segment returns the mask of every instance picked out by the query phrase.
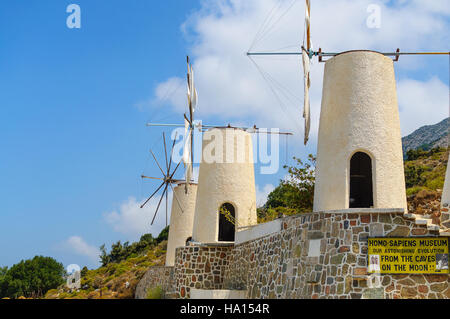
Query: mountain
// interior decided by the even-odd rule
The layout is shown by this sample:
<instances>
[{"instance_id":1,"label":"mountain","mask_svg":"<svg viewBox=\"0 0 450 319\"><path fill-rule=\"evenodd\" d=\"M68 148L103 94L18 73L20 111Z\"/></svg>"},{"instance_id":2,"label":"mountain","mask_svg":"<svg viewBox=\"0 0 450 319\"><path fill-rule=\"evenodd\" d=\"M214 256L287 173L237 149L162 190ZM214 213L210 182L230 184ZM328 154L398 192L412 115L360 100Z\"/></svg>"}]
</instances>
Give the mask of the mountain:
<instances>
[{"instance_id":1,"label":"mountain","mask_svg":"<svg viewBox=\"0 0 450 319\"><path fill-rule=\"evenodd\" d=\"M450 118L447 118L442 121L434 125L430 125L424 126L418 129L409 135L402 138L403 150L403 154L406 155L406 152L411 149L423 148L424 150L428 150L437 147L442 147L446 148L448 144L449 140L449 132Z\"/></svg>"}]
</instances>

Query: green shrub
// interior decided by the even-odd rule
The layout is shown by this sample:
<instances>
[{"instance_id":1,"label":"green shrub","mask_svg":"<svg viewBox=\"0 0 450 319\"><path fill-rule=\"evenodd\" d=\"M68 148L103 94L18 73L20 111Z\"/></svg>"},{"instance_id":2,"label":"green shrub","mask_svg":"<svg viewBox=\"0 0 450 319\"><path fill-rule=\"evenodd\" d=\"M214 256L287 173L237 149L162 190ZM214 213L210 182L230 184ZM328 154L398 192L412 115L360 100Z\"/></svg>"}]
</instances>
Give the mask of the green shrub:
<instances>
[{"instance_id":1,"label":"green shrub","mask_svg":"<svg viewBox=\"0 0 450 319\"><path fill-rule=\"evenodd\" d=\"M103 267L113 263L119 263L130 258L135 258L144 255L148 250L152 249L157 245L168 240L169 226L167 227L163 229L156 239L150 234L146 234L140 237L140 241L135 243L129 244L129 242L122 243L119 241L111 245L111 249L109 254L104 244L100 247L101 255L99 256Z\"/></svg>"},{"instance_id":2,"label":"green shrub","mask_svg":"<svg viewBox=\"0 0 450 319\"><path fill-rule=\"evenodd\" d=\"M429 188L433 190L442 189L444 184L444 180L443 176L440 176L436 178L427 182L426 185Z\"/></svg>"},{"instance_id":3,"label":"green shrub","mask_svg":"<svg viewBox=\"0 0 450 319\"><path fill-rule=\"evenodd\" d=\"M157 286L150 289L148 289L147 294L147 299L164 299L164 292L162 288L163 287Z\"/></svg>"},{"instance_id":4,"label":"green shrub","mask_svg":"<svg viewBox=\"0 0 450 319\"><path fill-rule=\"evenodd\" d=\"M413 186L415 187L411 187L406 190L407 197L408 196L415 195L422 190L425 189L424 187L420 186Z\"/></svg>"}]
</instances>

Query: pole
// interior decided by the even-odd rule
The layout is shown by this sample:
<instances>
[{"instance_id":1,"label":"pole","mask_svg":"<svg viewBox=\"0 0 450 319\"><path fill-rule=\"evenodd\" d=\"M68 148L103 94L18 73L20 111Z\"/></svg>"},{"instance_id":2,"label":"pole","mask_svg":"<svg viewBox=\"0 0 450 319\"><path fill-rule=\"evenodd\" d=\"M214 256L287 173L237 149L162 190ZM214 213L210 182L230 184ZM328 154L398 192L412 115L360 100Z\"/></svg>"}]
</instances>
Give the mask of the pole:
<instances>
[{"instance_id":1,"label":"pole","mask_svg":"<svg viewBox=\"0 0 450 319\"><path fill-rule=\"evenodd\" d=\"M450 55L450 52L391 52L383 53L379 53L388 56L410 55ZM247 56L266 56L287 55L300 55L303 53L299 52L247 52ZM342 53L332 53L318 52L314 52L314 55L326 57L327 56L335 56L340 54ZM377 51L372 51L375 52Z\"/></svg>"},{"instance_id":2,"label":"pole","mask_svg":"<svg viewBox=\"0 0 450 319\"><path fill-rule=\"evenodd\" d=\"M255 133L273 134L286 135L293 135L292 133L280 132L259 132L259 128L251 127L236 127L232 126L212 125L202 125L202 128L229 128L247 130L255 130ZM149 127L184 127L184 125L180 124L169 124L151 123L147 123L146 126Z\"/></svg>"},{"instance_id":3,"label":"pole","mask_svg":"<svg viewBox=\"0 0 450 319\"><path fill-rule=\"evenodd\" d=\"M311 48L311 44L310 27L310 0L306 0L307 18L306 16L307 30L307 51L309 52Z\"/></svg>"}]
</instances>

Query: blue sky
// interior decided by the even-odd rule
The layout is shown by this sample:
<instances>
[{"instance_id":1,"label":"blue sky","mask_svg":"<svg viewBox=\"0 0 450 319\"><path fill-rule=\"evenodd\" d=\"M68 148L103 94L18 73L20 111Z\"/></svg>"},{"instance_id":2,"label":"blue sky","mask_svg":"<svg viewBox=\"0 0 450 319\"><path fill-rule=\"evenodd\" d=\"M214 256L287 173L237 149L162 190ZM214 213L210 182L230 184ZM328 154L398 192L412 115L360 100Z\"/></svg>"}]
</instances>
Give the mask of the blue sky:
<instances>
[{"instance_id":1,"label":"blue sky","mask_svg":"<svg viewBox=\"0 0 450 319\"><path fill-rule=\"evenodd\" d=\"M312 107L313 111L311 141L306 149L302 144L301 104L280 106L252 64L244 55L259 27L276 1L218 1L74 0L20 1L6 0L0 2L0 144L1 148L0 265L9 265L38 254L54 257L65 264L96 266L96 249L103 243L138 239L143 232L158 233L163 225L162 213L155 227L150 227L151 208L141 214L135 207L156 185L141 182L139 174L158 175L158 170L149 157L149 149L161 150L161 129L144 127L147 121L181 122L185 104L185 55L191 55L197 75L200 100L198 118L214 124L230 123L282 128L296 133L289 143L289 157L315 153L323 64L313 65ZM348 9L349 1L333 1L323 1L313 7L313 42L328 47L330 51L360 48L387 50L448 50L449 13L444 0L432 5L423 1L379 1L382 11L381 29L373 30L364 25L368 0ZM406 134L422 125L435 123L448 115L448 56L432 59L403 57L396 65L402 126L402 132ZM299 1L280 26L262 42L259 49L268 49L299 42L302 37L303 2ZM264 60L260 64L301 98L302 90L299 61L294 59ZM263 198L285 173L282 169L275 175L259 175L257 167L258 196ZM81 6L81 29L68 29L66 8L71 2ZM327 20L337 12L343 14L335 17L337 33L354 35L340 40L329 36L330 29L316 21ZM283 143L280 153L281 165L286 161ZM284 30L283 24L294 27Z\"/></svg>"}]
</instances>

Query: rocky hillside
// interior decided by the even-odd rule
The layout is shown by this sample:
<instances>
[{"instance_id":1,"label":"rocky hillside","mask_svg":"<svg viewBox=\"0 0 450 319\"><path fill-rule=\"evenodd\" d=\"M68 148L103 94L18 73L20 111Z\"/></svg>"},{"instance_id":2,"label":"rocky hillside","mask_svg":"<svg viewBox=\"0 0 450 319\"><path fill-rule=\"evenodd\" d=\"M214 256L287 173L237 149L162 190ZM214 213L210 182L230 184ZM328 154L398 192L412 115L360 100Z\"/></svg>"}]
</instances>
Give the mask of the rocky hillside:
<instances>
[{"instance_id":1,"label":"rocky hillside","mask_svg":"<svg viewBox=\"0 0 450 319\"><path fill-rule=\"evenodd\" d=\"M64 284L58 288L48 291L44 298L47 299L133 299L135 294L136 286L150 267L155 266L161 266L165 264L165 260L167 245L167 239L158 242L156 239L149 243L148 235L144 235L139 242L130 245L126 244L123 245L113 244L110 254L104 254L102 259L106 262L102 267L92 270L85 268L81 271L81 288L76 290L71 290ZM144 241L148 243L136 252L136 248L143 245ZM120 250L120 258L114 258Z\"/></svg>"},{"instance_id":2,"label":"rocky hillside","mask_svg":"<svg viewBox=\"0 0 450 319\"><path fill-rule=\"evenodd\" d=\"M448 118L434 125L423 126L415 131L411 134L407 136L402 138L403 152L405 155L408 150L420 148L427 150L438 147L447 147L449 139L449 132L450 118Z\"/></svg>"},{"instance_id":3,"label":"rocky hillside","mask_svg":"<svg viewBox=\"0 0 450 319\"><path fill-rule=\"evenodd\" d=\"M435 148L428 151L424 151L420 149L416 150L409 150L407 153L407 158L404 163L408 205L408 212L425 216L428 218L432 218L435 224L439 224L440 208L440 203L448 158L448 151L444 148Z\"/></svg>"}]
</instances>

